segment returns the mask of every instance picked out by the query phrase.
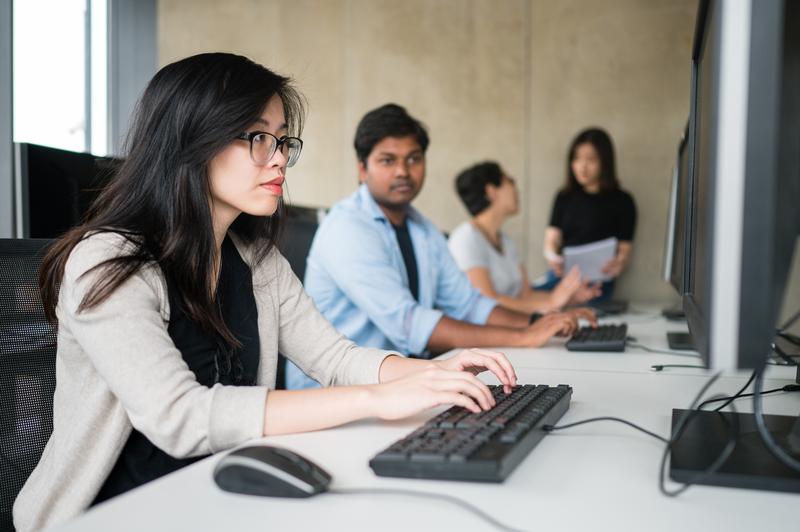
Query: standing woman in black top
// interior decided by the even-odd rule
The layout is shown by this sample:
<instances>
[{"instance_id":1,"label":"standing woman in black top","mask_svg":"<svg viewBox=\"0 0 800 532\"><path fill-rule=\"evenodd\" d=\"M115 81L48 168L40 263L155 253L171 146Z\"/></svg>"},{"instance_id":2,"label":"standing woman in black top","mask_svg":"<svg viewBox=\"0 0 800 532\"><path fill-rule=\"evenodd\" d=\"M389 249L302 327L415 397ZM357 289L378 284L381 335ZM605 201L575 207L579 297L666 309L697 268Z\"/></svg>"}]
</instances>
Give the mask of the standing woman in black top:
<instances>
[{"instance_id":1,"label":"standing woman in black top","mask_svg":"<svg viewBox=\"0 0 800 532\"><path fill-rule=\"evenodd\" d=\"M613 145L609 134L600 128L590 128L579 133L573 141L568 152L566 184L558 193L554 202L549 226L545 232L544 255L549 267L546 281L536 288L548 289L555 285L563 274L563 258L561 254L563 247L581 245L613 237L619 241L615 257L605 265L603 271L612 279L603 283L601 299L609 299L613 291L614 281L629 265L636 222L636 208L632 196L621 188L617 179Z\"/></svg>"}]
</instances>

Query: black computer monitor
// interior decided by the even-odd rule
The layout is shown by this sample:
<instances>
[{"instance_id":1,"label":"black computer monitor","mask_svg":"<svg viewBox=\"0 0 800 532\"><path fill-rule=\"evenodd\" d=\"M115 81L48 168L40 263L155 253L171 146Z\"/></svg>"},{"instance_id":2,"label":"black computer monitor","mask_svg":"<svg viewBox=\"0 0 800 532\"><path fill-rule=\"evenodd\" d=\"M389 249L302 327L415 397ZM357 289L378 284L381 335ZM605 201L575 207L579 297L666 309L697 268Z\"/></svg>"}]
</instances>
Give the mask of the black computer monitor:
<instances>
[{"instance_id":1,"label":"black computer monitor","mask_svg":"<svg viewBox=\"0 0 800 532\"><path fill-rule=\"evenodd\" d=\"M800 2L773 0L700 1L692 58L693 80L690 126L694 133L688 245L687 291L682 300L689 327L697 347L709 367L723 370L754 369L756 397L778 323L800 221L797 203L800 198ZM754 414L700 412L671 447L670 475L674 480L735 487L800 492L800 452L790 450L795 437L800 437L800 423L796 416L767 416L760 414L760 399L754 399ZM715 473L709 475L709 468L730 442L729 430L739 424L733 453ZM674 431L687 411L673 411Z\"/></svg>"},{"instance_id":2,"label":"black computer monitor","mask_svg":"<svg viewBox=\"0 0 800 532\"><path fill-rule=\"evenodd\" d=\"M800 87L800 10L797 2L760 1L745 2L701 1L693 55L694 75L693 114L690 126L694 128L693 169L687 279L684 308L696 345L710 367L725 369L757 369L765 363L784 297L795 241L800 229Z\"/></svg>"},{"instance_id":3,"label":"black computer monitor","mask_svg":"<svg viewBox=\"0 0 800 532\"><path fill-rule=\"evenodd\" d=\"M685 281L687 264L686 258L688 241L686 237L689 223L690 189L691 184L690 149L687 148L693 144L689 141L689 128L688 123L678 147L676 161L673 171L664 258L664 279L672 285L679 295L683 295L686 291Z\"/></svg>"},{"instance_id":4,"label":"black computer monitor","mask_svg":"<svg viewBox=\"0 0 800 532\"><path fill-rule=\"evenodd\" d=\"M16 143L14 147L15 157L15 223L17 236L29 238L54 238L80 223L91 204L113 175L117 162L113 159L26 143Z\"/></svg>"}]
</instances>

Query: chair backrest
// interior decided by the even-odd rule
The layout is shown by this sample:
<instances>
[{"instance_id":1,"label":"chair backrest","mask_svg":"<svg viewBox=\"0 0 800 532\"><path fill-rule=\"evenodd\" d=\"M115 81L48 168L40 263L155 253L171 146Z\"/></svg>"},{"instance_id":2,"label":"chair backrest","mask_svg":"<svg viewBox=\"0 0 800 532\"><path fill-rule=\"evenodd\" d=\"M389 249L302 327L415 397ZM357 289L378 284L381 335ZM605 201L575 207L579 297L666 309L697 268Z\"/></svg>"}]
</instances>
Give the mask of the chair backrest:
<instances>
[{"instance_id":1,"label":"chair backrest","mask_svg":"<svg viewBox=\"0 0 800 532\"><path fill-rule=\"evenodd\" d=\"M11 509L17 494L38 462L52 431L53 421L52 411L55 383L56 327L46 320L37 282L39 265L46 248L51 241L43 239L0 239L0 531L13 530Z\"/></svg>"},{"instance_id":2,"label":"chair backrest","mask_svg":"<svg viewBox=\"0 0 800 532\"><path fill-rule=\"evenodd\" d=\"M287 206L287 213L282 237L278 244L278 248L287 260L296 276L303 282L306 269L307 257L314 237L317 230L321 214L320 210L306 207L292 206ZM276 389L285 389L285 372L286 360L284 356L279 354L277 366L276 381Z\"/></svg>"},{"instance_id":3,"label":"chair backrest","mask_svg":"<svg viewBox=\"0 0 800 532\"><path fill-rule=\"evenodd\" d=\"M312 208L296 206L288 206L286 210L285 224L282 237L278 244L278 248L287 260L298 278L303 281L306 268L306 261L311 245L319 224L320 210Z\"/></svg>"}]
</instances>

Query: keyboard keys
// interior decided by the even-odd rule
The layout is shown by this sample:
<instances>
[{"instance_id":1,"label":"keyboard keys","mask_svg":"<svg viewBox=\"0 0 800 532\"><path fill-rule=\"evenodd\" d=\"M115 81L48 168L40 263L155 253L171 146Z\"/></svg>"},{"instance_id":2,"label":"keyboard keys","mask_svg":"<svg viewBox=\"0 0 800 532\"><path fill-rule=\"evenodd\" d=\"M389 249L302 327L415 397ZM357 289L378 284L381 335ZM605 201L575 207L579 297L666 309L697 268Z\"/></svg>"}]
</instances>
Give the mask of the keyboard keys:
<instances>
[{"instance_id":1,"label":"keyboard keys","mask_svg":"<svg viewBox=\"0 0 800 532\"><path fill-rule=\"evenodd\" d=\"M627 324L622 324L614 325L601 325L596 328L588 327L581 327L566 344L567 349L573 351L612 351L617 352L624 351L627 337Z\"/></svg>"},{"instance_id":2,"label":"keyboard keys","mask_svg":"<svg viewBox=\"0 0 800 532\"><path fill-rule=\"evenodd\" d=\"M460 407L453 407L430 419L421 427L377 455L369 463L377 475L406 477L502 481L544 436L544 431L534 429L546 423L555 423L568 408L572 390L569 386L525 385L514 387L511 394L505 394L501 386L489 386L497 405L489 411L474 413Z\"/></svg>"}]
</instances>

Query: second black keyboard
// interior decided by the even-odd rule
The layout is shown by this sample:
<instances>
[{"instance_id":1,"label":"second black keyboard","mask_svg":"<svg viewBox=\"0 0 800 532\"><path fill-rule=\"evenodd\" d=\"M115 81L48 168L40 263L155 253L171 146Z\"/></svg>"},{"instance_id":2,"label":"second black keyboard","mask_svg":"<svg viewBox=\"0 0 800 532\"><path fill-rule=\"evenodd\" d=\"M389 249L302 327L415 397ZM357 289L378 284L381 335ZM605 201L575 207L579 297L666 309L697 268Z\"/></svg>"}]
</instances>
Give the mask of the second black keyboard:
<instances>
[{"instance_id":1,"label":"second black keyboard","mask_svg":"<svg viewBox=\"0 0 800 532\"><path fill-rule=\"evenodd\" d=\"M505 479L546 434L541 427L547 424L555 424L568 409L572 392L571 386L524 385L515 387L510 395L505 395L502 386L489 386L497 403L491 410L475 413L461 407L453 407L431 419L423 426L376 455L368 464L378 476L499 482Z\"/></svg>"},{"instance_id":2,"label":"second black keyboard","mask_svg":"<svg viewBox=\"0 0 800 532\"><path fill-rule=\"evenodd\" d=\"M623 323L615 325L601 325L595 328L589 327L581 327L566 344L567 349L573 351L605 351L620 352L625 350L627 335L627 324Z\"/></svg>"}]
</instances>

